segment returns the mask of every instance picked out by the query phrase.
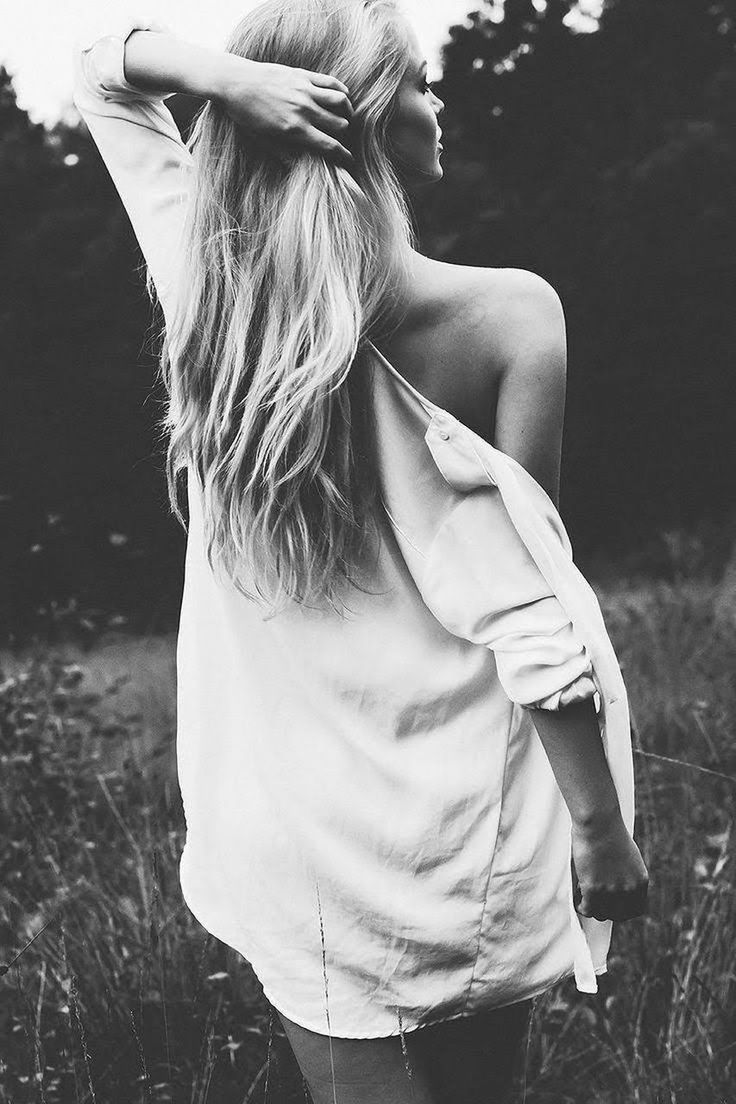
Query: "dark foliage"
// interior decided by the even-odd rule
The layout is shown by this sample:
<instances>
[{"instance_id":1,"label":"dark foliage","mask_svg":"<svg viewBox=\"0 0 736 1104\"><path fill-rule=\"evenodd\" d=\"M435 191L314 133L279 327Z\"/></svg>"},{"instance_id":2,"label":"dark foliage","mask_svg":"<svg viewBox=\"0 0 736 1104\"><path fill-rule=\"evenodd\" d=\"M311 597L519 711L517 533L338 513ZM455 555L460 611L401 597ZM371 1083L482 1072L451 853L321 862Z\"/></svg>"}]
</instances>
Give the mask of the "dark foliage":
<instances>
[{"instance_id":1,"label":"dark foliage","mask_svg":"<svg viewBox=\"0 0 736 1104\"><path fill-rule=\"evenodd\" d=\"M445 181L421 199L417 214L427 252L458 263L532 269L550 281L562 297L568 322L569 378L562 507L580 560L638 555L643 547L656 567L658 532L716 523L732 506L730 473L736 460L736 408L733 385L736 195L736 3L732 0L609 0L596 33L576 33L566 22L573 0L549 0L543 14L528 0L506 0L504 19L493 23L490 3L451 31L439 93L445 101ZM169 515L163 473L163 445L154 432L164 395L154 382L153 318L139 270L141 256L116 192L84 127L38 128L18 109L8 74L0 69L0 235L4 280L0 322L4 388L0 506L4 523L0 554L0 617L16 639L34 630L59 632L67 622L91 631L112 618L149 631L176 623L185 536ZM184 96L168 101L184 127L195 105Z\"/></svg>"},{"instance_id":2,"label":"dark foliage","mask_svg":"<svg viewBox=\"0 0 736 1104\"><path fill-rule=\"evenodd\" d=\"M502 24L490 22L490 4L471 16L471 27L454 27L444 53L445 74L437 92L445 101L446 179L425 203L421 218L426 242L437 256L462 263L529 268L546 277L561 294L568 322L569 380L562 506L580 553L629 551L661 529L685 527L733 508L730 481L724 473L736 469L736 408L732 378L736 345L736 218L734 214L736 85L736 5L730 0L611 0L607 5L597 34L573 34L562 21L574 4L556 0L540 15L529 0L507 0Z\"/></svg>"}]
</instances>

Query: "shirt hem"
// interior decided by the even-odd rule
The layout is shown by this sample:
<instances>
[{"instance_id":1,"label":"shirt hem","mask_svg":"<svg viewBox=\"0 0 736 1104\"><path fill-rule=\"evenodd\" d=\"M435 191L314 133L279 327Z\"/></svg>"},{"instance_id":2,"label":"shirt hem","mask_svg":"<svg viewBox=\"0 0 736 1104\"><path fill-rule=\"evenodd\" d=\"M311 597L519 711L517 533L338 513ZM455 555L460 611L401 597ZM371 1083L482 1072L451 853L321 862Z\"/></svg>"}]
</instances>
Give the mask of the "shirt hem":
<instances>
[{"instance_id":1,"label":"shirt hem","mask_svg":"<svg viewBox=\"0 0 736 1104\"><path fill-rule=\"evenodd\" d=\"M266 998L278 1013L282 1014L298 1026L317 1034L327 1037L349 1039L367 1039L390 1038L411 1033L425 1027L433 1026L441 1023L470 1017L492 1011L510 1007L521 1002L537 998L564 980L574 977L574 969L572 965L567 971L542 985L525 992L510 1001L505 1001L499 1004L485 1003L481 1006L467 1007L458 1012L419 1022L402 1023L401 1027L398 1026L398 1016L396 1029L389 1032L328 1031L323 1021L318 1025L313 1021L290 1010L279 999L275 999L259 977L260 983Z\"/></svg>"}]
</instances>

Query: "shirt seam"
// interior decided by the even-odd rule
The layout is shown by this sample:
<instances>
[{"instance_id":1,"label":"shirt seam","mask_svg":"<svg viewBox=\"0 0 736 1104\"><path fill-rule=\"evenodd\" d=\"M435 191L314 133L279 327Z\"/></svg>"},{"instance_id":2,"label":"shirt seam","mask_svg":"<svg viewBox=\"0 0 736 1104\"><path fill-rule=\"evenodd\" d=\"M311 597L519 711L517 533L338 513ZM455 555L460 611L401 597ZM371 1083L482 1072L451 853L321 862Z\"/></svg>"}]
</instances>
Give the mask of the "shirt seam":
<instances>
[{"instance_id":1,"label":"shirt seam","mask_svg":"<svg viewBox=\"0 0 736 1104\"><path fill-rule=\"evenodd\" d=\"M512 726L516 707L514 703L510 702L511 707L507 731L505 756L501 784L501 796L497 826L495 838L488 866L481 911L478 927L475 956L464 1000L464 1006L466 1010L472 998L472 989L477 973L484 922L487 909L493 866L498 848L506 793L506 781L508 768Z\"/></svg>"}]
</instances>

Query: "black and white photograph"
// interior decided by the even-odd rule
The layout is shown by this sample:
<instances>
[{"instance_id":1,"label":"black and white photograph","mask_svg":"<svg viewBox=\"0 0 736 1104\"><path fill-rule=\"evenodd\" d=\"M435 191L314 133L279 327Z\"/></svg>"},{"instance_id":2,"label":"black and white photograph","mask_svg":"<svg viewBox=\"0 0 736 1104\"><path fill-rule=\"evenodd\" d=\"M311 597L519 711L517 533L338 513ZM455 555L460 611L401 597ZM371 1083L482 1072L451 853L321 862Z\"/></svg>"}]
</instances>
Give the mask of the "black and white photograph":
<instances>
[{"instance_id":1,"label":"black and white photograph","mask_svg":"<svg viewBox=\"0 0 736 1104\"><path fill-rule=\"evenodd\" d=\"M736 0L188 0L3 0L0 24L0 1104L736 1104Z\"/></svg>"}]
</instances>

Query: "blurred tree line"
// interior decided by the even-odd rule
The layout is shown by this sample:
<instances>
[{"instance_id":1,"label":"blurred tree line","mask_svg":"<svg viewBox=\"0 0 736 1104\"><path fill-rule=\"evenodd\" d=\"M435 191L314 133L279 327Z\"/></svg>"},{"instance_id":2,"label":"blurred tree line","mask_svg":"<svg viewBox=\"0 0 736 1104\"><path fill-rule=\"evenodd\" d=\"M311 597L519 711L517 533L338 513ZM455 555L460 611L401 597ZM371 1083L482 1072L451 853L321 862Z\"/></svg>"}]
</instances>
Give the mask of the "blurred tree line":
<instances>
[{"instance_id":1,"label":"blurred tree line","mask_svg":"<svg viewBox=\"0 0 736 1104\"><path fill-rule=\"evenodd\" d=\"M582 566L615 561L636 568L662 569L672 542L657 536L698 526L716 551L734 537L736 286L736 0L607 0L596 29L584 34L570 19L575 0L509 0L481 3L464 26L452 27L437 92L444 101L445 180L417 201L417 218L426 252L456 263L533 269L551 282L562 298L568 323L569 371L562 509ZM184 534L168 514L161 441L155 431L165 394L155 381L154 320L140 273L141 258L125 213L85 127L60 124L50 130L33 124L17 106L9 75L0 69L0 234L3 277L0 324L4 387L2 453L0 570L4 583L0 613L16 640L33 628L57 626L67 617L90 628L117 620L150 631L175 625L181 588ZM184 130L198 105L186 96L167 101Z\"/></svg>"},{"instance_id":2,"label":"blurred tree line","mask_svg":"<svg viewBox=\"0 0 736 1104\"><path fill-rule=\"evenodd\" d=\"M436 253L451 261L531 268L547 278L562 296L568 324L569 374L562 505L580 552L634 550L651 531L691 526L701 517L719 518L732 509L736 451L735 353L736 229L736 4L729 0L608 0L597 33L571 34L564 21L573 5L563 0L506 0L503 23L493 23L491 4L471 16L471 28L454 27L439 94L448 103L443 136L448 180L444 195L431 195L423 217Z\"/></svg>"}]
</instances>

